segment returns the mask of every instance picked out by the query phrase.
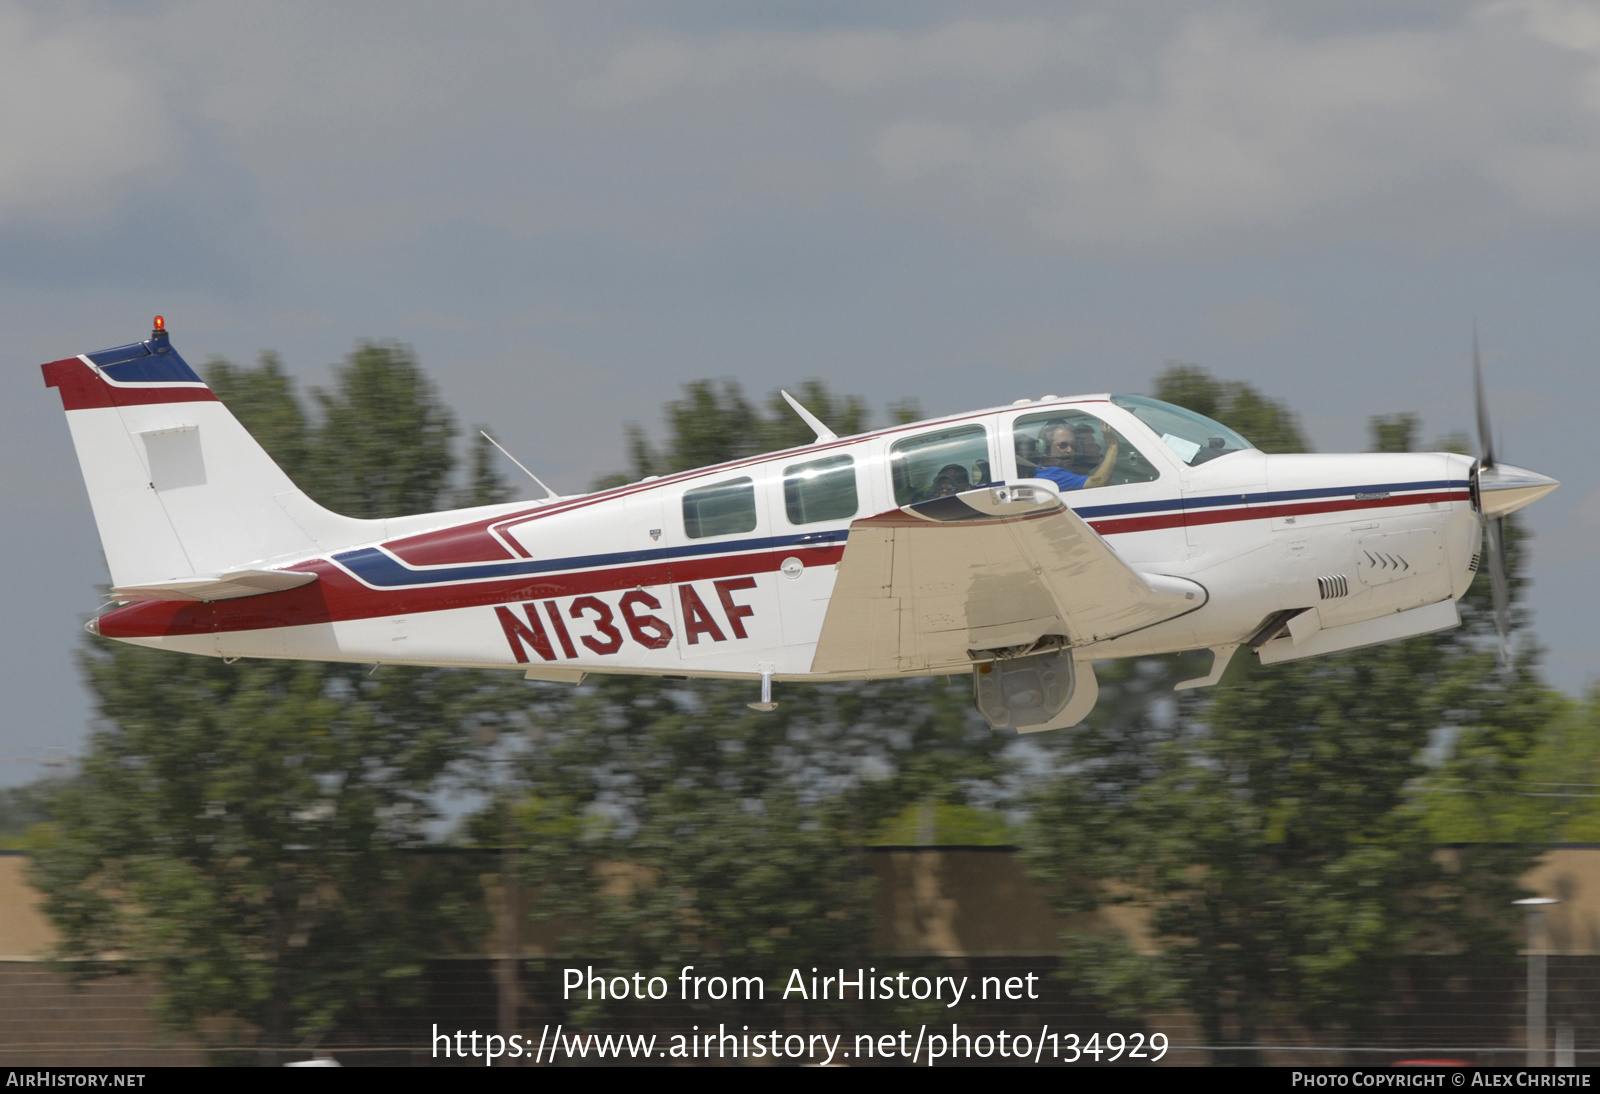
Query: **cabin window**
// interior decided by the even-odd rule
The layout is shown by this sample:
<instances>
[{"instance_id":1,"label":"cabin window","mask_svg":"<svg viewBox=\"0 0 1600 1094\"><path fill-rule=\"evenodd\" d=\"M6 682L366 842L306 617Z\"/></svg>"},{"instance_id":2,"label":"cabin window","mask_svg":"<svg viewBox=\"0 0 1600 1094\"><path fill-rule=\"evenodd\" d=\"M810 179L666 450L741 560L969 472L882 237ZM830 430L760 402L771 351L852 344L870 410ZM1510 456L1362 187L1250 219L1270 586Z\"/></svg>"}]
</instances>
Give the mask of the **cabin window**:
<instances>
[{"instance_id":1,"label":"cabin window","mask_svg":"<svg viewBox=\"0 0 1600 1094\"><path fill-rule=\"evenodd\" d=\"M686 536L691 539L752 532L758 524L753 483L749 477L741 477L686 492L683 499L683 515Z\"/></svg>"},{"instance_id":2,"label":"cabin window","mask_svg":"<svg viewBox=\"0 0 1600 1094\"><path fill-rule=\"evenodd\" d=\"M1159 470L1122 434L1116 432L1117 451L1113 460L1107 464L1107 425L1100 419L1083 411L1061 408L1051 411L1020 417L1013 423L1013 442L1019 478L1045 478L1055 482L1064 490L1152 481L1159 477Z\"/></svg>"},{"instance_id":3,"label":"cabin window","mask_svg":"<svg viewBox=\"0 0 1600 1094\"><path fill-rule=\"evenodd\" d=\"M891 448L891 468L896 504L904 505L958 493L991 482L987 432L981 425L951 428L898 441Z\"/></svg>"},{"instance_id":4,"label":"cabin window","mask_svg":"<svg viewBox=\"0 0 1600 1094\"><path fill-rule=\"evenodd\" d=\"M848 519L854 516L859 508L854 460L847 454L787 467L784 473L784 493L786 510L789 522L796 525Z\"/></svg>"},{"instance_id":5,"label":"cabin window","mask_svg":"<svg viewBox=\"0 0 1600 1094\"><path fill-rule=\"evenodd\" d=\"M1182 407L1147 397L1122 395L1113 397L1111 401L1132 413L1152 429L1171 450L1186 464L1194 466L1233 452L1253 448L1250 442L1234 431L1211 419Z\"/></svg>"}]
</instances>

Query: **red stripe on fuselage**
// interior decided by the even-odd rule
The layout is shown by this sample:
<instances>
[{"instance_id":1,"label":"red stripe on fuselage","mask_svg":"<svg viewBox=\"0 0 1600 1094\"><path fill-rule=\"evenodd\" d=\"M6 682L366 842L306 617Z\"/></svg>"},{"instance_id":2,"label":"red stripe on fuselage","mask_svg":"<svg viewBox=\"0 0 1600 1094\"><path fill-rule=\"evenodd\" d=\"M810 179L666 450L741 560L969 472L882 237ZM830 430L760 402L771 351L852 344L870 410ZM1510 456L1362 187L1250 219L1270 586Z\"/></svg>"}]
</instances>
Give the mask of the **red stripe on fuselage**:
<instances>
[{"instance_id":1,"label":"red stripe on fuselage","mask_svg":"<svg viewBox=\"0 0 1600 1094\"><path fill-rule=\"evenodd\" d=\"M452 565L505 561L518 557L490 531L491 527L505 522L505 517L498 516L450 528L432 531L388 542L383 547L409 566Z\"/></svg>"},{"instance_id":2,"label":"red stripe on fuselage","mask_svg":"<svg viewBox=\"0 0 1600 1094\"><path fill-rule=\"evenodd\" d=\"M98 617L99 634L109 638L157 637L267 629L511 603L772 572L788 557L797 556L808 566L837 564L843 555L842 544L706 558L675 559L641 565L489 581L396 589L373 589L325 559L291 567L297 571L318 573L320 581L291 590L206 604L161 601L126 605ZM1360 500L1350 498L1162 514L1148 517L1115 518L1089 522L1103 536L1180 526L1224 523L1294 515L1348 511L1468 500L1467 490L1448 490ZM897 512L880 516L892 521Z\"/></svg>"},{"instance_id":3,"label":"red stripe on fuselage","mask_svg":"<svg viewBox=\"0 0 1600 1094\"><path fill-rule=\"evenodd\" d=\"M98 617L98 633L107 638L161 637L276 628L538 600L772 572L788 557L798 557L808 566L837 564L843 554L842 544L708 558L682 559L636 566L480 582L388 590L370 589L325 559L297 566L293 570L318 573L320 580L291 590L211 603L149 602L126 605Z\"/></svg>"},{"instance_id":4,"label":"red stripe on fuselage","mask_svg":"<svg viewBox=\"0 0 1600 1094\"><path fill-rule=\"evenodd\" d=\"M86 409L182 402L218 401L214 393L204 386L118 386L108 383L79 358L69 358L48 363L41 366L46 386L58 388L66 411Z\"/></svg>"},{"instance_id":5,"label":"red stripe on fuselage","mask_svg":"<svg viewBox=\"0 0 1600 1094\"><path fill-rule=\"evenodd\" d=\"M1462 489L1390 496L1386 498L1357 500L1349 498L1320 501L1293 502L1236 508L1199 509L1137 517L1101 519L1089 521L1090 526L1104 536L1185 526L1196 526L1259 519L1442 502L1467 501L1470 497L1469 491Z\"/></svg>"}]
</instances>

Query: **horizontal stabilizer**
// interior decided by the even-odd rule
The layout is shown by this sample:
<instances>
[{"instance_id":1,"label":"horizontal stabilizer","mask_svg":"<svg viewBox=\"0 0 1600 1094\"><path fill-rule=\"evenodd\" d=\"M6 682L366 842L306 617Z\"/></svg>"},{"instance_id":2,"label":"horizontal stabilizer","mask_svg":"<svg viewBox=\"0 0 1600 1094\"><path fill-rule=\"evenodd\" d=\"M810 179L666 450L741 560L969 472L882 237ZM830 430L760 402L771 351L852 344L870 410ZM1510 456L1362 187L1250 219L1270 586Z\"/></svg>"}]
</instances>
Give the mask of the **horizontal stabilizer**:
<instances>
[{"instance_id":1,"label":"horizontal stabilizer","mask_svg":"<svg viewBox=\"0 0 1600 1094\"><path fill-rule=\"evenodd\" d=\"M292 589L317 580L318 574L308 572L242 569L214 575L197 575L161 582L113 588L111 596L118 601L214 601L241 598Z\"/></svg>"}]
</instances>

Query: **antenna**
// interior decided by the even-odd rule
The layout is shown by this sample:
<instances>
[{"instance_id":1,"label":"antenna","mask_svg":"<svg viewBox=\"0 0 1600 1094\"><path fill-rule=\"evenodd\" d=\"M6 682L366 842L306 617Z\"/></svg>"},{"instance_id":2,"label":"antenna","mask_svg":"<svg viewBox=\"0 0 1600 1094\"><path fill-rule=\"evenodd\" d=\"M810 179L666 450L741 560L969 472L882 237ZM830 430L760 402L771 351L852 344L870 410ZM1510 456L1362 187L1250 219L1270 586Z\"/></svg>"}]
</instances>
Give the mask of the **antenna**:
<instances>
[{"instance_id":1,"label":"antenna","mask_svg":"<svg viewBox=\"0 0 1600 1094\"><path fill-rule=\"evenodd\" d=\"M547 494L549 499L560 499L559 495L544 483L491 436L486 431L480 430L481 435L524 473Z\"/></svg>"},{"instance_id":2,"label":"antenna","mask_svg":"<svg viewBox=\"0 0 1600 1094\"><path fill-rule=\"evenodd\" d=\"M825 425L788 392L780 389L780 394L808 426L813 429L816 435L815 443L822 443L839 439L836 434Z\"/></svg>"}]
</instances>

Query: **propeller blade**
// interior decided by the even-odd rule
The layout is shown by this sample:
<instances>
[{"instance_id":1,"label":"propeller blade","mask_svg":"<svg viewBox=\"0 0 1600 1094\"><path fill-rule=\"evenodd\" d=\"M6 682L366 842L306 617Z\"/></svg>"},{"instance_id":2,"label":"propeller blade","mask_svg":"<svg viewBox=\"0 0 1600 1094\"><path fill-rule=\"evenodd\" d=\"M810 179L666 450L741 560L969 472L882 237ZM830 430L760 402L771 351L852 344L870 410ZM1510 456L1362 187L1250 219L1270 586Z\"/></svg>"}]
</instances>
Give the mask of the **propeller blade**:
<instances>
[{"instance_id":1,"label":"propeller blade","mask_svg":"<svg viewBox=\"0 0 1600 1094\"><path fill-rule=\"evenodd\" d=\"M1484 386L1477 332L1474 327L1473 338L1473 365L1480 462L1480 466L1485 469L1493 468L1495 464L1492 435Z\"/></svg>"},{"instance_id":2,"label":"propeller blade","mask_svg":"<svg viewBox=\"0 0 1600 1094\"><path fill-rule=\"evenodd\" d=\"M1511 663L1510 598L1504 534L1504 518L1494 517L1485 520L1487 557L1490 572L1495 624L1503 667L1509 668Z\"/></svg>"}]
</instances>

